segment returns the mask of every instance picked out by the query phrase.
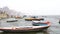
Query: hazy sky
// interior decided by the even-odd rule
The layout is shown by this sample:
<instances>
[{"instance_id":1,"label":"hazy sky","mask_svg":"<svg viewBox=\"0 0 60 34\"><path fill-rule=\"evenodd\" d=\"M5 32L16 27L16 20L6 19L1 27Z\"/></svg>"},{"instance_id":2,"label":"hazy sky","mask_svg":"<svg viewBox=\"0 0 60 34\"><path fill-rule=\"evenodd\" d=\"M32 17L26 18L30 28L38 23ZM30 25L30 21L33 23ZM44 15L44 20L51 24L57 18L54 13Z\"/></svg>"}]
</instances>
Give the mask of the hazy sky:
<instances>
[{"instance_id":1,"label":"hazy sky","mask_svg":"<svg viewBox=\"0 0 60 34\"><path fill-rule=\"evenodd\" d=\"M10 8L11 9L18 11L20 11L29 15L60 15L60 0L0 0L0 7L5 7L6 6Z\"/></svg>"}]
</instances>

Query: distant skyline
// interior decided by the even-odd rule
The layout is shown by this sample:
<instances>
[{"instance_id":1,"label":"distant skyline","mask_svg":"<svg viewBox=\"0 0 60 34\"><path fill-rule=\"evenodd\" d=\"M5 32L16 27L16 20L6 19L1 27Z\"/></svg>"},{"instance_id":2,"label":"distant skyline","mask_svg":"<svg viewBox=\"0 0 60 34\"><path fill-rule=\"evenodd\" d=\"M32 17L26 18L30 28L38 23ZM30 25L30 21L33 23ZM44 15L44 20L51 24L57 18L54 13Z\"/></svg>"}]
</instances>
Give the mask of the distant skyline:
<instances>
[{"instance_id":1,"label":"distant skyline","mask_svg":"<svg viewBox=\"0 0 60 34\"><path fill-rule=\"evenodd\" d=\"M60 0L0 0L0 8L7 7L10 9L15 10L19 12L20 10L23 14L24 13L28 15L60 15Z\"/></svg>"}]
</instances>

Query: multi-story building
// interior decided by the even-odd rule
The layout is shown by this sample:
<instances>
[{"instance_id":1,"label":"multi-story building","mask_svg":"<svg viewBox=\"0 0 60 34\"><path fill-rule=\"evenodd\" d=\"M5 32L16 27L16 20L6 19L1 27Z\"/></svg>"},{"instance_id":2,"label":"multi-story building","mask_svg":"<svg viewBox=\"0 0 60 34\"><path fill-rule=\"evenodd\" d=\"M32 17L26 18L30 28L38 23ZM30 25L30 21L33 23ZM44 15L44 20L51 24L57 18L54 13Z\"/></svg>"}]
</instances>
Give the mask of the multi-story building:
<instances>
[{"instance_id":1,"label":"multi-story building","mask_svg":"<svg viewBox=\"0 0 60 34\"><path fill-rule=\"evenodd\" d=\"M7 16L8 16L6 12L1 12L0 14L0 18L7 18Z\"/></svg>"}]
</instances>

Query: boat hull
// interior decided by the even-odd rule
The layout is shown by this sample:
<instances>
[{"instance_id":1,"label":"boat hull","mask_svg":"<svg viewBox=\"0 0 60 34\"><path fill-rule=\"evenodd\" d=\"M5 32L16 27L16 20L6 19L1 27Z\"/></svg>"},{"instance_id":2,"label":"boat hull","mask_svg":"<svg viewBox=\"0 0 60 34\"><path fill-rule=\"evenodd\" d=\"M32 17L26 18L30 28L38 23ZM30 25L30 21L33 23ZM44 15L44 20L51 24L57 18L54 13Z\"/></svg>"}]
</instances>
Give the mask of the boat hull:
<instances>
[{"instance_id":1,"label":"boat hull","mask_svg":"<svg viewBox=\"0 0 60 34\"><path fill-rule=\"evenodd\" d=\"M19 20L13 20L11 21L6 21L9 22L15 22Z\"/></svg>"},{"instance_id":2,"label":"boat hull","mask_svg":"<svg viewBox=\"0 0 60 34\"><path fill-rule=\"evenodd\" d=\"M36 18L32 19L24 19L27 21L38 20L36 21L45 20L43 18L39 19L34 19Z\"/></svg>"},{"instance_id":3,"label":"boat hull","mask_svg":"<svg viewBox=\"0 0 60 34\"><path fill-rule=\"evenodd\" d=\"M1 31L8 32L27 32L38 31L42 31L46 30L49 26L40 28L36 28L32 29L34 28L30 29L21 30L19 29L15 30L11 29L0 29Z\"/></svg>"}]
</instances>

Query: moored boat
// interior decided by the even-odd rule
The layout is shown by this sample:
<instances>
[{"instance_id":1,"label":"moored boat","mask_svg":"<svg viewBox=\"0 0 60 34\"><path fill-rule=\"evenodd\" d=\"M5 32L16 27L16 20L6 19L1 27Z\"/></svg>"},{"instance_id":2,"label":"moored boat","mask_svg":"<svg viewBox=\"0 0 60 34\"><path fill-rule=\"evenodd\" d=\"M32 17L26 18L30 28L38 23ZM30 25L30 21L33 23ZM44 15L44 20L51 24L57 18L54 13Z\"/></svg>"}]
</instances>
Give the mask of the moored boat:
<instances>
[{"instance_id":1,"label":"moored boat","mask_svg":"<svg viewBox=\"0 0 60 34\"><path fill-rule=\"evenodd\" d=\"M38 20L36 21L45 20L43 18L28 18L24 19L27 21Z\"/></svg>"},{"instance_id":2,"label":"moored boat","mask_svg":"<svg viewBox=\"0 0 60 34\"><path fill-rule=\"evenodd\" d=\"M6 20L8 21L6 22L15 22L19 20L12 18L11 18Z\"/></svg>"},{"instance_id":3,"label":"moored boat","mask_svg":"<svg viewBox=\"0 0 60 34\"><path fill-rule=\"evenodd\" d=\"M35 26L45 26L50 23L48 22L50 21L45 22L37 21L33 21L32 25L33 24Z\"/></svg>"},{"instance_id":4,"label":"moored boat","mask_svg":"<svg viewBox=\"0 0 60 34\"><path fill-rule=\"evenodd\" d=\"M9 20L11 21L6 21L9 22L15 22L19 20Z\"/></svg>"},{"instance_id":5,"label":"moored boat","mask_svg":"<svg viewBox=\"0 0 60 34\"><path fill-rule=\"evenodd\" d=\"M51 25L50 22L44 22L46 23L42 23L46 25L37 24L39 25L36 24L32 26L25 26L13 27L0 27L0 30L6 32L23 32L34 31L38 31L46 29Z\"/></svg>"}]
</instances>

